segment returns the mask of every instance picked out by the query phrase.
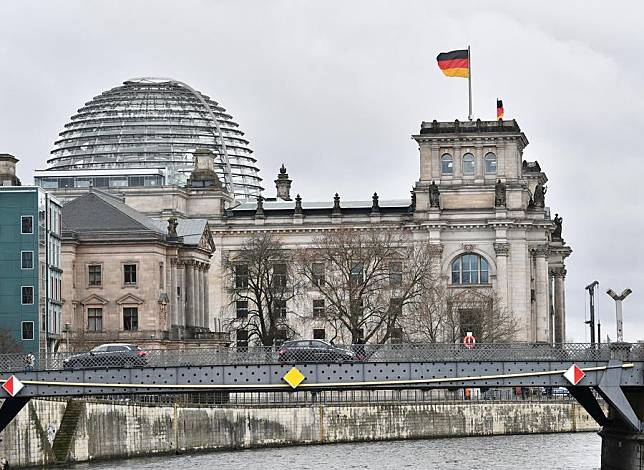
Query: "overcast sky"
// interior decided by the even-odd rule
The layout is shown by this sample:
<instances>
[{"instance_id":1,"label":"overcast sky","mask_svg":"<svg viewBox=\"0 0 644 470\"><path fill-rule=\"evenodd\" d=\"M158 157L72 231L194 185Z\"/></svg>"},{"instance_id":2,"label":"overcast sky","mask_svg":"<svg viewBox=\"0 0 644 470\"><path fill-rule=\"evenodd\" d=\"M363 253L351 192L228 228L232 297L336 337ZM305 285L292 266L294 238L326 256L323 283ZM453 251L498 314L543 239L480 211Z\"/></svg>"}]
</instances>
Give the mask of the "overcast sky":
<instances>
[{"instance_id":1,"label":"overcast sky","mask_svg":"<svg viewBox=\"0 0 644 470\"><path fill-rule=\"evenodd\" d=\"M549 178L546 204L564 217L563 235L574 251L566 266L568 339L584 341L585 285L596 279L600 282L599 309L603 330L615 339L614 303L604 292L629 287L635 292L624 302L625 340L644 339L644 263L642 235L644 231L644 158L641 143L644 103L644 33L640 25L644 10L639 2L570 1L566 2L484 2L270 1L45 1L3 0L0 4L0 151L20 157L19 177L31 185L34 169L44 167L55 139L71 115L91 98L131 77L157 76L178 78L220 102L233 116L250 141L270 195L279 165L285 162L295 190L306 200L331 200L336 190L345 199L369 199L374 190L383 198L406 198L418 175L419 159L416 144L410 139L423 121L467 119L467 80L443 77L435 62L436 53L472 46L474 118L495 119L495 98L504 100L506 119L516 119L530 141L523 158L538 161Z\"/></svg>"}]
</instances>

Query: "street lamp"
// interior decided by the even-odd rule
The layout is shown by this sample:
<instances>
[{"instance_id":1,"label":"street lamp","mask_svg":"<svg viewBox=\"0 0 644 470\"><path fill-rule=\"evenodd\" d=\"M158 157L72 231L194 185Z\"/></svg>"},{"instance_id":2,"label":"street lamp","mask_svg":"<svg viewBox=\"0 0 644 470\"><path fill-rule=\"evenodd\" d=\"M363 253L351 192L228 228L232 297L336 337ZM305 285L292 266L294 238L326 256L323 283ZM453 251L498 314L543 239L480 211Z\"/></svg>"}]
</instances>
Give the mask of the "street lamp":
<instances>
[{"instance_id":1,"label":"street lamp","mask_svg":"<svg viewBox=\"0 0 644 470\"><path fill-rule=\"evenodd\" d=\"M616 304L616 313L617 335L617 342L623 342L623 324L622 305L622 301L633 291L629 288L627 288L620 295L616 294L612 289L607 290L607 294L612 297Z\"/></svg>"}]
</instances>

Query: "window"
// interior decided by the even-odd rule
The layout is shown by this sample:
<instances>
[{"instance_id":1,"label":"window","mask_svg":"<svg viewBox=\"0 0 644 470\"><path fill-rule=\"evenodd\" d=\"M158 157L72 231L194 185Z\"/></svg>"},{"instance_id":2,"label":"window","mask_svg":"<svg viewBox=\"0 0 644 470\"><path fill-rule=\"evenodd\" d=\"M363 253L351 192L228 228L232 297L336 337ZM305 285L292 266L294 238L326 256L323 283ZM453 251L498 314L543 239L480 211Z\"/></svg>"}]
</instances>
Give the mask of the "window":
<instances>
[{"instance_id":1,"label":"window","mask_svg":"<svg viewBox=\"0 0 644 470\"><path fill-rule=\"evenodd\" d=\"M21 303L24 305L32 305L34 302L34 287L32 286L22 286L21 289Z\"/></svg>"},{"instance_id":2,"label":"window","mask_svg":"<svg viewBox=\"0 0 644 470\"><path fill-rule=\"evenodd\" d=\"M492 174L497 172L497 163L496 156L494 153L490 152L485 155L484 159L485 165L485 173L488 174Z\"/></svg>"},{"instance_id":3,"label":"window","mask_svg":"<svg viewBox=\"0 0 644 470\"><path fill-rule=\"evenodd\" d=\"M278 347L280 346L288 339L287 330L283 329L278 329L274 340L274 345Z\"/></svg>"},{"instance_id":4,"label":"window","mask_svg":"<svg viewBox=\"0 0 644 470\"><path fill-rule=\"evenodd\" d=\"M350 275L350 279L352 283L357 284L362 284L364 281L364 267L362 263L355 263L351 269Z\"/></svg>"},{"instance_id":5,"label":"window","mask_svg":"<svg viewBox=\"0 0 644 470\"><path fill-rule=\"evenodd\" d=\"M164 279L165 275L164 268L164 264L165 263L161 262L159 264L159 289L164 289Z\"/></svg>"},{"instance_id":6,"label":"window","mask_svg":"<svg viewBox=\"0 0 644 470\"><path fill-rule=\"evenodd\" d=\"M24 234L33 234L33 216L22 216L21 219L21 233Z\"/></svg>"},{"instance_id":7,"label":"window","mask_svg":"<svg viewBox=\"0 0 644 470\"><path fill-rule=\"evenodd\" d=\"M239 264L234 267L235 281L235 287L238 289L244 289L248 288L249 273L249 269L247 264Z\"/></svg>"},{"instance_id":8,"label":"window","mask_svg":"<svg viewBox=\"0 0 644 470\"><path fill-rule=\"evenodd\" d=\"M403 267L401 261L390 261L389 264L389 281L391 286L398 286L402 285L403 275L402 269Z\"/></svg>"},{"instance_id":9,"label":"window","mask_svg":"<svg viewBox=\"0 0 644 470\"><path fill-rule=\"evenodd\" d=\"M236 317L239 318L243 318L247 317L249 312L248 305L248 301L246 300L240 300L236 301Z\"/></svg>"},{"instance_id":10,"label":"window","mask_svg":"<svg viewBox=\"0 0 644 470\"><path fill-rule=\"evenodd\" d=\"M248 337L249 339L248 331L243 329L240 329L236 331L236 345L237 349L241 349L244 350L248 348Z\"/></svg>"},{"instance_id":11,"label":"window","mask_svg":"<svg viewBox=\"0 0 644 470\"><path fill-rule=\"evenodd\" d=\"M313 330L313 339L321 340L325 340L325 329L323 328L316 328L314 329Z\"/></svg>"},{"instance_id":12,"label":"window","mask_svg":"<svg viewBox=\"0 0 644 470\"><path fill-rule=\"evenodd\" d=\"M390 342L395 344L399 344L403 342L403 332L402 328L398 327L393 327L391 333L390 338Z\"/></svg>"},{"instance_id":13,"label":"window","mask_svg":"<svg viewBox=\"0 0 644 470\"><path fill-rule=\"evenodd\" d=\"M464 337L468 333L472 333L474 337L479 337L482 330L482 324L483 310L480 308L473 308L470 307L466 308L458 308L458 315L461 337Z\"/></svg>"},{"instance_id":14,"label":"window","mask_svg":"<svg viewBox=\"0 0 644 470\"><path fill-rule=\"evenodd\" d=\"M138 331L138 307L124 307L123 310L123 322L125 331Z\"/></svg>"},{"instance_id":15,"label":"window","mask_svg":"<svg viewBox=\"0 0 644 470\"><path fill-rule=\"evenodd\" d=\"M316 318L321 318L325 316L325 303L324 299L314 299L313 302L313 317Z\"/></svg>"},{"instance_id":16,"label":"window","mask_svg":"<svg viewBox=\"0 0 644 470\"><path fill-rule=\"evenodd\" d=\"M287 312L287 308L286 301L284 300L275 300L274 303L274 311L277 319L278 318L286 318Z\"/></svg>"},{"instance_id":17,"label":"window","mask_svg":"<svg viewBox=\"0 0 644 470\"><path fill-rule=\"evenodd\" d=\"M325 281L325 267L324 263L320 262L313 262L312 265L312 281L314 285L319 286L324 285Z\"/></svg>"},{"instance_id":18,"label":"window","mask_svg":"<svg viewBox=\"0 0 644 470\"><path fill-rule=\"evenodd\" d=\"M24 269L33 269L34 265L34 261L33 258L34 252L32 251L21 251L21 268Z\"/></svg>"},{"instance_id":19,"label":"window","mask_svg":"<svg viewBox=\"0 0 644 470\"><path fill-rule=\"evenodd\" d=\"M34 322L32 321L25 321L21 322L21 330L22 337L21 335L22 340L33 340L34 338Z\"/></svg>"},{"instance_id":20,"label":"window","mask_svg":"<svg viewBox=\"0 0 644 470\"><path fill-rule=\"evenodd\" d=\"M465 153L463 156L463 174L466 175L473 175L475 172L475 162L474 155L470 153Z\"/></svg>"},{"instance_id":21,"label":"window","mask_svg":"<svg viewBox=\"0 0 644 470\"><path fill-rule=\"evenodd\" d=\"M103 331L103 308L88 308L88 322L87 331Z\"/></svg>"},{"instance_id":22,"label":"window","mask_svg":"<svg viewBox=\"0 0 644 470\"><path fill-rule=\"evenodd\" d=\"M124 284L129 285L135 285L137 282L137 264L126 264L123 266L124 272Z\"/></svg>"},{"instance_id":23,"label":"window","mask_svg":"<svg viewBox=\"0 0 644 470\"><path fill-rule=\"evenodd\" d=\"M390 315L393 317L398 317L402 314L402 310L403 304L402 299L394 297L390 299L389 308L388 310Z\"/></svg>"},{"instance_id":24,"label":"window","mask_svg":"<svg viewBox=\"0 0 644 470\"><path fill-rule=\"evenodd\" d=\"M102 284L102 265L88 265L88 285L92 287L100 287Z\"/></svg>"},{"instance_id":25,"label":"window","mask_svg":"<svg viewBox=\"0 0 644 470\"><path fill-rule=\"evenodd\" d=\"M453 172L453 159L451 155L447 153L442 155L441 160L441 173L445 175L451 175Z\"/></svg>"},{"instance_id":26,"label":"window","mask_svg":"<svg viewBox=\"0 0 644 470\"><path fill-rule=\"evenodd\" d=\"M287 265L283 263L273 264L273 279L272 277L273 286L278 287L286 287L287 283Z\"/></svg>"},{"instance_id":27,"label":"window","mask_svg":"<svg viewBox=\"0 0 644 470\"><path fill-rule=\"evenodd\" d=\"M489 266L487 261L479 255L475 254L465 254L460 256L452 262L452 284L459 285L485 284L489 284Z\"/></svg>"}]
</instances>

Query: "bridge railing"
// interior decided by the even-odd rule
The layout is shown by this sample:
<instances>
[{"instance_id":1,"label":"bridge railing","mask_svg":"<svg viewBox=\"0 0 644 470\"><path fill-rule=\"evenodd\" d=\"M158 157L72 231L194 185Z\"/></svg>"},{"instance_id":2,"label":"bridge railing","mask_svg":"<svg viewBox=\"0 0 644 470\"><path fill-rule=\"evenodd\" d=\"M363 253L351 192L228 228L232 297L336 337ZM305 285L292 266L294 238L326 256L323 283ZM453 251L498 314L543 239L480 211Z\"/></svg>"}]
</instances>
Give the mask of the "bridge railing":
<instances>
[{"instance_id":1,"label":"bridge railing","mask_svg":"<svg viewBox=\"0 0 644 470\"><path fill-rule=\"evenodd\" d=\"M0 354L0 373L36 370L44 370L146 367L179 367L225 365L303 363L364 362L457 362L544 361L564 362L585 361L606 361L613 358L624 360L644 360L644 344L617 343L597 345L582 343L548 344L518 343L500 343L478 344L471 350L460 344L430 343L406 343L402 344L369 344L338 346L328 350L302 349L285 350L278 347L251 347L245 348L223 347L212 349L193 348L185 349L167 349L147 350L140 354L135 351L125 354L121 352L69 352L49 353L38 358L28 354Z\"/></svg>"}]
</instances>

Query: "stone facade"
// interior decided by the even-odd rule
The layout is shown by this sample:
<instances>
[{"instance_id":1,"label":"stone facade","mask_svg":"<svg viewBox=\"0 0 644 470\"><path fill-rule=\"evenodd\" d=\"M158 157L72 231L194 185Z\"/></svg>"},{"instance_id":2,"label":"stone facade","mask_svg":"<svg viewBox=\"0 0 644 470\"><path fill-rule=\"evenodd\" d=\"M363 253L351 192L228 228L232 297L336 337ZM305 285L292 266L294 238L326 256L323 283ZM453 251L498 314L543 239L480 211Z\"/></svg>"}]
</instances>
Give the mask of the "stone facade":
<instances>
[{"instance_id":1,"label":"stone facade","mask_svg":"<svg viewBox=\"0 0 644 470\"><path fill-rule=\"evenodd\" d=\"M375 195L368 201L342 201L338 194L331 202L304 202L299 196L290 202L290 180L284 167L276 180L278 197L233 204L232 198L218 185L203 187L124 188L121 192L127 204L150 217L207 217L216 249L211 261L213 267L209 272L209 325L230 323L235 314L230 289L232 281L224 269L226 262L254 235L271 231L289 249L307 248L321 234L340 229L356 230L393 229L412 233L412 241L431 245L439 257L440 282L448 289L491 288L515 318L519 328L514 340L540 342L565 341L565 258L572 253L559 234L553 238L552 233L561 226L554 223L545 201L547 178L537 162L523 161L523 150L529 142L515 121L472 122L422 122L419 134L412 136L418 144L420 155L419 177L414 186L411 200L382 201ZM454 281L454 262L469 254L479 267L473 281ZM289 313L313 310L313 297L306 293L288 306ZM327 328L320 319L316 325L306 321L297 326L299 337L313 337L313 328ZM56 191L59 197L74 197L81 189Z\"/></svg>"}]
</instances>

